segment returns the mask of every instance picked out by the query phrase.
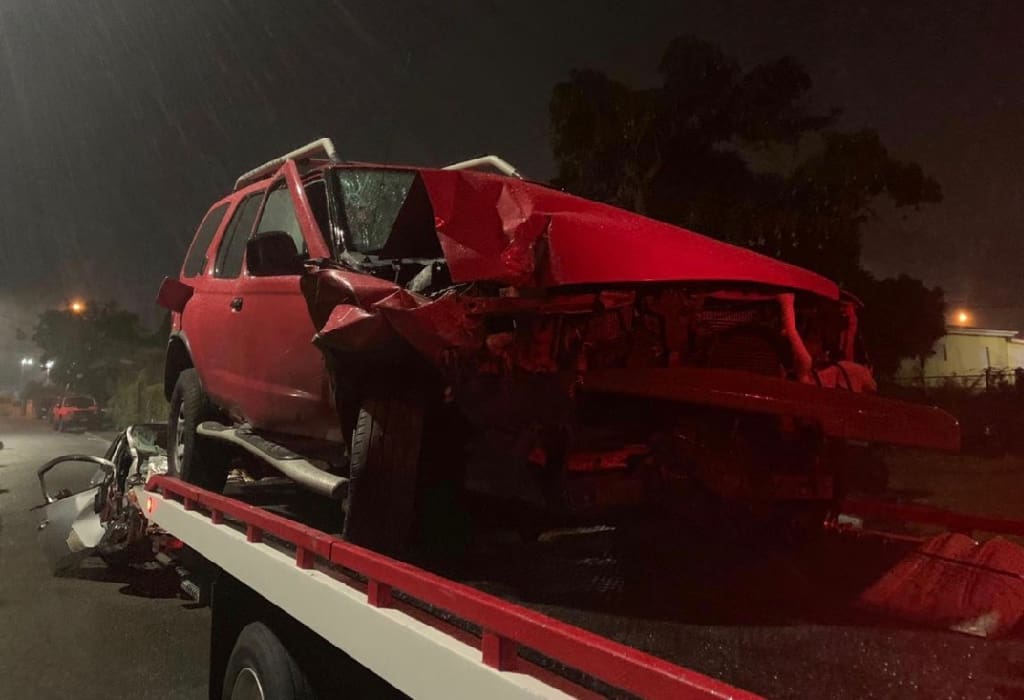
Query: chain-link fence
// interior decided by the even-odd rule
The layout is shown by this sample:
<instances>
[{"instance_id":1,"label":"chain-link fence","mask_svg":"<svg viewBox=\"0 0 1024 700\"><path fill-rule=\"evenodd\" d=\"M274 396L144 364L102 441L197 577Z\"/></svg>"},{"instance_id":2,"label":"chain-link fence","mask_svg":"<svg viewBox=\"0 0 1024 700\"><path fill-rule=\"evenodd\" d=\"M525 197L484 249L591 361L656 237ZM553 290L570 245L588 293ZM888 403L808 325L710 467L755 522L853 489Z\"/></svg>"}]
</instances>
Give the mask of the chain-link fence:
<instances>
[{"instance_id":1,"label":"chain-link fence","mask_svg":"<svg viewBox=\"0 0 1024 700\"><path fill-rule=\"evenodd\" d=\"M941 375L928 375L896 377L894 384L909 388L920 388L925 390L946 389L958 389L974 392L1015 390L1024 393L1024 368L990 368L977 373Z\"/></svg>"}]
</instances>

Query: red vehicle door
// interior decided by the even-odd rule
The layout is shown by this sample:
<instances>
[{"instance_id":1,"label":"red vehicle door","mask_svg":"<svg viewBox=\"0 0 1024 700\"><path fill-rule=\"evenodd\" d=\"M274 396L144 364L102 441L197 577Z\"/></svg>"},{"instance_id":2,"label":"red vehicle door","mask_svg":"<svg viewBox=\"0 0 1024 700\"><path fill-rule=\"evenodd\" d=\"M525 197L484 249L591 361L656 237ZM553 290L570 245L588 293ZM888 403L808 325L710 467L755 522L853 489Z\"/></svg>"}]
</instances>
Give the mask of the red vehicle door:
<instances>
[{"instance_id":1,"label":"red vehicle door","mask_svg":"<svg viewBox=\"0 0 1024 700\"><path fill-rule=\"evenodd\" d=\"M341 442L342 434L333 403L324 358L312 341L316 332L300 289L302 262L308 258L328 257L330 253L320 228L327 230L327 195L323 180L319 179L302 184L293 163L288 162L270 186L247 248L242 272L235 289L237 329L231 342L240 349L240 369L245 378L232 390L244 419L258 429Z\"/></svg>"},{"instance_id":2,"label":"red vehicle door","mask_svg":"<svg viewBox=\"0 0 1024 700\"><path fill-rule=\"evenodd\" d=\"M219 406L234 413L239 410L234 398L244 382L240 367L242 350L235 341L241 320L236 312L235 291L242 268L245 243L251 233L264 193L263 188L251 188L232 200L229 211L224 212L215 206L203 221L181 273L183 281L193 287L195 292L183 310L179 322L205 390ZM204 236L204 230L212 216L218 231Z\"/></svg>"}]
</instances>

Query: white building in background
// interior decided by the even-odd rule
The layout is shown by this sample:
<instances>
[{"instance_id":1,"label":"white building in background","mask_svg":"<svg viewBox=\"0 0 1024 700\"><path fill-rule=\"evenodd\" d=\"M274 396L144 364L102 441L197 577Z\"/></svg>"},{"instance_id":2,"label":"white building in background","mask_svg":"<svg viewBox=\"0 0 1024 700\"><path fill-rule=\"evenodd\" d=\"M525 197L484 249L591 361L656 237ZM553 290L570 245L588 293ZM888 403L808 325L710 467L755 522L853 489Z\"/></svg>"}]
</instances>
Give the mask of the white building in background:
<instances>
[{"instance_id":1,"label":"white building in background","mask_svg":"<svg viewBox=\"0 0 1024 700\"><path fill-rule=\"evenodd\" d=\"M904 359L896 376L900 383L921 386L939 386L950 383L981 390L996 383L1015 383L1016 368L1024 368L1024 339L1017 338L1018 331L949 326L945 335L935 342L931 356L919 359Z\"/></svg>"}]
</instances>

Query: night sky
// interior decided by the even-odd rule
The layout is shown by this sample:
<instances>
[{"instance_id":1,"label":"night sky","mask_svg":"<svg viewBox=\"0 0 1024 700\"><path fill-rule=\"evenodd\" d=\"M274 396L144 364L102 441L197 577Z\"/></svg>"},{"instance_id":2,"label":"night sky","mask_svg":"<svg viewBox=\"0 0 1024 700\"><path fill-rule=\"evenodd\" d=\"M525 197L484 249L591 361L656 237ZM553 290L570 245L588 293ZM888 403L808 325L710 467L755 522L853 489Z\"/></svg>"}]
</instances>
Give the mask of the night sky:
<instances>
[{"instance_id":1,"label":"night sky","mask_svg":"<svg viewBox=\"0 0 1024 700\"><path fill-rule=\"evenodd\" d=\"M661 50L674 35L688 33L712 41L747 65L790 53L806 66L815 84L815 102L822 108L842 106L844 128L875 127L895 157L919 161L944 186L944 203L897 215L882 207L866 238L865 263L884 275L904 271L946 288L948 300L974 310L976 325L1024 328L1024 288L1019 223L1024 216L1024 6L1018 3L870 2L851 3L722 1L688 2L299 2L100 0L0 0L0 387L17 375L16 357L32 348L13 339L12 323L30 329L32 313L74 295L117 301L154 319L152 300L162 275L175 273L195 227L211 201L225 193L240 172L318 136L332 136L343 158L436 165L485 152L499 153L536 179L552 175L546 109L551 87L576 67L596 67L632 84L651 84Z\"/></svg>"}]
</instances>

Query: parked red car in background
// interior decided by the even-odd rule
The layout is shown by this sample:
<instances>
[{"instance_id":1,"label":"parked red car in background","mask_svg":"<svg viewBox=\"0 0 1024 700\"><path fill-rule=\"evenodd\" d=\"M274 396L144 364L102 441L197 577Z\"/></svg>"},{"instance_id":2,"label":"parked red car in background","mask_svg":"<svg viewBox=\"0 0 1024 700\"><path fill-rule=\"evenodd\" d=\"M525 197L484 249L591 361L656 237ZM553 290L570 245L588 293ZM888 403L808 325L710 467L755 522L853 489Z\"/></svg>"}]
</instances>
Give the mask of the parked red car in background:
<instances>
[{"instance_id":1,"label":"parked red car in background","mask_svg":"<svg viewBox=\"0 0 1024 700\"><path fill-rule=\"evenodd\" d=\"M50 420L54 430L63 431L71 429L85 429L98 427L99 419L99 406L93 397L85 395L70 395L57 398L51 411Z\"/></svg>"}]
</instances>

